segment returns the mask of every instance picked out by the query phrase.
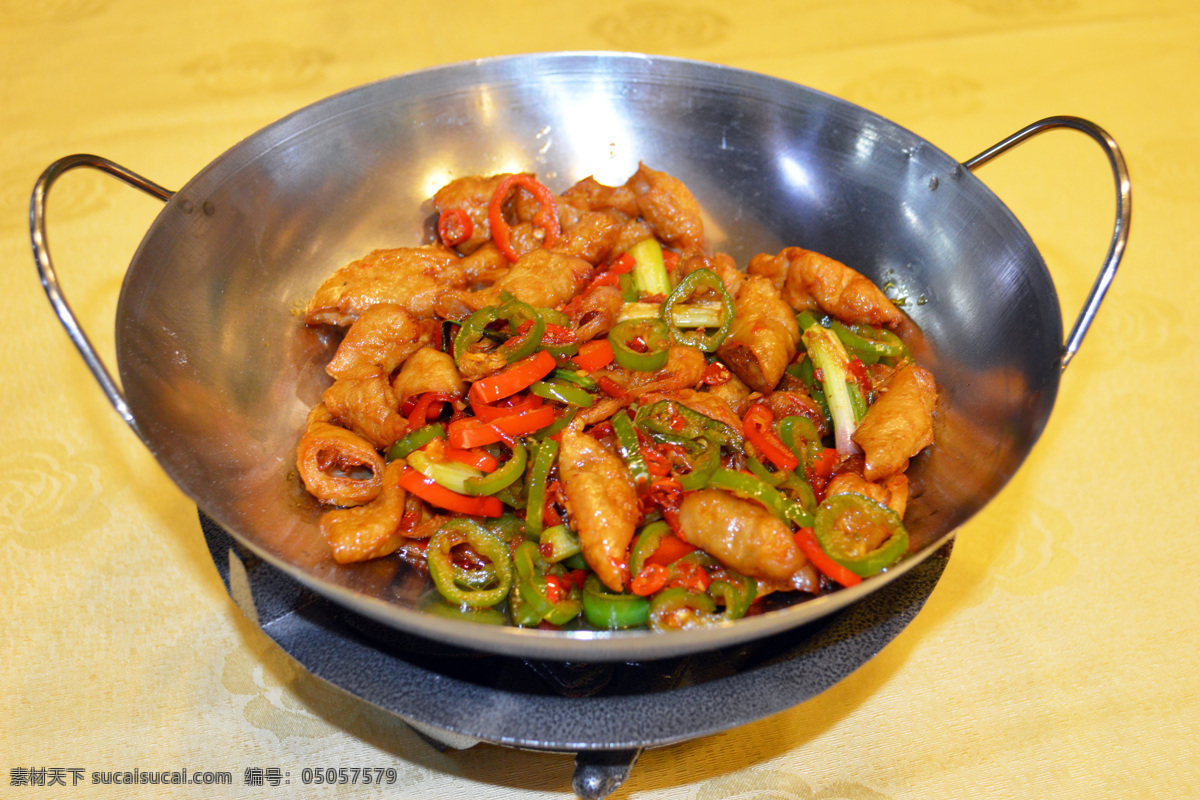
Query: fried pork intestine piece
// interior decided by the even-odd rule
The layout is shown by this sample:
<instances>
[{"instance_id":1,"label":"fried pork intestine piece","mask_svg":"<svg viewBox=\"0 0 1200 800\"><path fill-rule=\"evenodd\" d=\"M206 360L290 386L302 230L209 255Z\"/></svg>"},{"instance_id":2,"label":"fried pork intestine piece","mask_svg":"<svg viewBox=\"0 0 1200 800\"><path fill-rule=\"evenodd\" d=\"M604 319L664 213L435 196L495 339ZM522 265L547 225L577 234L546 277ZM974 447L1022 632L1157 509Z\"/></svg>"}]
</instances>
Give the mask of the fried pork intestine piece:
<instances>
[{"instance_id":1,"label":"fried pork intestine piece","mask_svg":"<svg viewBox=\"0 0 1200 800\"><path fill-rule=\"evenodd\" d=\"M662 369L652 372L644 372L626 369L615 365L605 369L603 373L634 398L650 392L669 392L685 388L694 388L698 386L708 365L704 353L699 349L687 346L671 345L668 350L667 362Z\"/></svg>"},{"instance_id":2,"label":"fried pork intestine piece","mask_svg":"<svg viewBox=\"0 0 1200 800\"><path fill-rule=\"evenodd\" d=\"M583 557L604 585L617 592L622 592L629 578L627 551L641 515L633 482L623 461L591 436L568 428L562 432L558 466L566 506L579 535Z\"/></svg>"},{"instance_id":3,"label":"fried pork intestine piece","mask_svg":"<svg viewBox=\"0 0 1200 800\"><path fill-rule=\"evenodd\" d=\"M932 374L916 364L909 363L896 370L880 388L881 396L869 408L851 438L863 449L865 460L864 476L870 481L877 481L902 472L907 468L909 459L933 442L933 412L937 397L937 388Z\"/></svg>"},{"instance_id":4,"label":"fried pork intestine piece","mask_svg":"<svg viewBox=\"0 0 1200 800\"><path fill-rule=\"evenodd\" d=\"M385 303L401 306L418 319L432 318L435 313L435 302L442 293L467 286L467 278L456 253L439 246L429 246L374 250L365 256L338 269L317 289L308 305L305 320L306 324L327 324L346 327L370 307Z\"/></svg>"},{"instance_id":5,"label":"fried pork intestine piece","mask_svg":"<svg viewBox=\"0 0 1200 800\"><path fill-rule=\"evenodd\" d=\"M719 489L705 489L685 495L678 512L678 532L685 541L703 550L737 572L777 588L817 593L820 578L795 541L790 526L756 502L741 499Z\"/></svg>"},{"instance_id":6,"label":"fried pork intestine piece","mask_svg":"<svg viewBox=\"0 0 1200 800\"><path fill-rule=\"evenodd\" d=\"M783 300L770 280L762 276L750 276L743 284L736 298L736 316L728 336L716 352L732 372L754 390L765 393L773 391L796 353L801 334L793 312Z\"/></svg>"},{"instance_id":7,"label":"fried pork intestine piece","mask_svg":"<svg viewBox=\"0 0 1200 800\"><path fill-rule=\"evenodd\" d=\"M875 326L895 326L903 320L903 315L874 283L851 267L822 254L796 247L787 247L774 256L759 254L752 258L747 269L748 274L768 276L780 291L784 300L797 311L818 309L850 324L863 323Z\"/></svg>"},{"instance_id":8,"label":"fried pork intestine piece","mask_svg":"<svg viewBox=\"0 0 1200 800\"><path fill-rule=\"evenodd\" d=\"M630 219L616 211L583 211L560 208L561 237L551 250L583 259L594 265L598 265L620 254L616 249Z\"/></svg>"},{"instance_id":9,"label":"fried pork intestine piece","mask_svg":"<svg viewBox=\"0 0 1200 800\"><path fill-rule=\"evenodd\" d=\"M407 432L407 421L399 413L399 401L389 382L389 374L377 367L374 371L362 372L336 380L322 395L322 402L339 423L380 449L386 449Z\"/></svg>"},{"instance_id":10,"label":"fried pork intestine piece","mask_svg":"<svg viewBox=\"0 0 1200 800\"><path fill-rule=\"evenodd\" d=\"M432 342L437 323L432 320L418 320L401 306L385 303L369 307L351 325L332 358L326 366L326 372L335 379L381 370L389 374L420 349Z\"/></svg>"},{"instance_id":11,"label":"fried pork intestine piece","mask_svg":"<svg viewBox=\"0 0 1200 800\"><path fill-rule=\"evenodd\" d=\"M555 307L569 300L585 287L592 276L593 266L585 260L546 249L539 248L524 254L487 288L473 291L466 289L446 292L437 302L438 313L445 318L460 319L477 310L501 303L501 293L508 292L516 299L537 307Z\"/></svg>"},{"instance_id":12,"label":"fried pork intestine piece","mask_svg":"<svg viewBox=\"0 0 1200 800\"><path fill-rule=\"evenodd\" d=\"M467 387L456 366L452 355L426 345L407 359L392 382L392 388L396 395L400 408L409 398L429 392L442 393L456 398L461 397L466 393Z\"/></svg>"},{"instance_id":13,"label":"fried pork intestine piece","mask_svg":"<svg viewBox=\"0 0 1200 800\"><path fill-rule=\"evenodd\" d=\"M570 318L577 325L576 334L581 343L606 335L616 323L625 302L619 289L613 286L600 286L579 297L577 302L571 303L566 310Z\"/></svg>"},{"instance_id":14,"label":"fried pork intestine piece","mask_svg":"<svg viewBox=\"0 0 1200 800\"><path fill-rule=\"evenodd\" d=\"M800 416L806 418L812 422L816 428L819 435L823 437L830 433L827 420L821 408L812 397L802 390L776 390L761 398L761 402L770 409L775 420L780 420L790 416Z\"/></svg>"},{"instance_id":15,"label":"fried pork intestine piece","mask_svg":"<svg viewBox=\"0 0 1200 800\"><path fill-rule=\"evenodd\" d=\"M335 561L342 564L369 560L387 555L395 551L405 538L399 531L406 509L406 492L399 484L400 477L406 467L403 459L395 459L384 468L380 483L380 492L375 499L365 505L328 511L320 518L320 531L332 549Z\"/></svg>"},{"instance_id":16,"label":"fried pork intestine piece","mask_svg":"<svg viewBox=\"0 0 1200 800\"><path fill-rule=\"evenodd\" d=\"M699 204L688 188L680 181L667 173L654 170L640 163L637 172L627 180L626 184L634 193L640 217L651 226L656 236L662 241L685 252L704 249L704 231Z\"/></svg>"},{"instance_id":17,"label":"fried pork intestine piece","mask_svg":"<svg viewBox=\"0 0 1200 800\"><path fill-rule=\"evenodd\" d=\"M722 282L730 296L736 298L741 290L747 276L738 268L732 256L724 253L707 254L696 252L684 255L679 261L677 269L677 279L681 280L687 275L700 269L707 269L715 273Z\"/></svg>"},{"instance_id":18,"label":"fried pork intestine piece","mask_svg":"<svg viewBox=\"0 0 1200 800\"><path fill-rule=\"evenodd\" d=\"M360 505L374 500L380 494L385 466L383 458L372 444L356 434L333 423L333 416L323 404L318 404L309 412L305 429L297 448L297 470L307 491L322 503L346 507Z\"/></svg>"}]
</instances>

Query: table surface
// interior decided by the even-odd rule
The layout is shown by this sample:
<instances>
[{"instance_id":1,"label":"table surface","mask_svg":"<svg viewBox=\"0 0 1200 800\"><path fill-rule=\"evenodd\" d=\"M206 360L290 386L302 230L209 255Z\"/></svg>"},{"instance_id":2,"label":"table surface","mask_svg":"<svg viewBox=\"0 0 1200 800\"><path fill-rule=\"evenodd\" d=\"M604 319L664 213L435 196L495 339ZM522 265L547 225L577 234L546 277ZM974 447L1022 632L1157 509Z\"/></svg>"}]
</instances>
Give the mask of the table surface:
<instances>
[{"instance_id":1,"label":"table surface","mask_svg":"<svg viewBox=\"0 0 1200 800\"><path fill-rule=\"evenodd\" d=\"M291 111L346 88L424 67L497 54L559 50L633 50L723 63L810 85L878 111L963 160L1042 116L1074 114L1099 122L1122 144L1134 180L1134 230L1123 266L1083 346L1067 370L1049 425L1017 477L961 531L944 575L916 620L878 655L833 688L785 712L729 732L646 752L616 798L1153 798L1200 796L1200 550L1194 543L1200 511L1195 327L1185 320L1198 292L1196 213L1200 205L1200 8L1188 0L847 0L843 2L621 2L589 5L471 0L455 4L355 1L158 3L147 0L6 0L0 4L0 259L0 289L23 312L6 327L0 354L0 580L0 784L3 796L162 797L163 787L93 785L93 773L230 771L229 797L570 798L571 758L484 746L438 753L392 716L320 682L297 666L234 606L206 549L195 510L108 404L52 313L32 268L27 221L29 193L41 170L63 154L94 151L175 188L240 139ZM1111 178L1101 151L1082 135L1046 135L978 173L1025 225L1050 266L1068 320L1073 320L1108 248L1113 210ZM111 359L113 315L125 267L159 206L98 175L64 179L52 205L55 258L75 309L103 354ZM301 787L301 770L321 767L395 769L392 786ZM170 796L213 797L212 786L177 786ZM26 783L65 783L67 788L16 788Z\"/></svg>"}]
</instances>

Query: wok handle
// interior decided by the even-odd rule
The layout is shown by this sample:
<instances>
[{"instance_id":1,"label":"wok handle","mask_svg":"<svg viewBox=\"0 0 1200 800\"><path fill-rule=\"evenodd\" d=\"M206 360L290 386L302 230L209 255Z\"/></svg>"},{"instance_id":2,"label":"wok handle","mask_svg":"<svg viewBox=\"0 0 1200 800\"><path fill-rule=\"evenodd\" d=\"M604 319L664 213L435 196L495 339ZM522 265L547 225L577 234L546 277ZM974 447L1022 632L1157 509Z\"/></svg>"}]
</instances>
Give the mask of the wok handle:
<instances>
[{"instance_id":1,"label":"wok handle","mask_svg":"<svg viewBox=\"0 0 1200 800\"><path fill-rule=\"evenodd\" d=\"M108 173L128 184L164 201L169 200L173 193L153 182L111 161L95 155L77 154L59 159L46 168L36 183L30 201L30 231L34 257L42 285L56 314L114 408L139 437L144 439L122 392L103 363L64 296L49 251L45 214L46 199L51 186L65 173L78 167L88 167Z\"/></svg>"},{"instance_id":2,"label":"wok handle","mask_svg":"<svg viewBox=\"0 0 1200 800\"><path fill-rule=\"evenodd\" d=\"M1072 329L1066 340L1060 360L1060 370L1064 370L1078 349L1097 312L1122 260L1128 238L1131 218L1131 189L1129 173L1122 153L1116 141L1104 129L1085 119L1072 116L1053 116L1033 123L972 158L962 162L965 167L972 170L1033 136L1052 129L1065 128L1077 130L1087 134L1103 148L1108 157L1116 185L1116 219L1111 243L1100 272Z\"/></svg>"}]
</instances>

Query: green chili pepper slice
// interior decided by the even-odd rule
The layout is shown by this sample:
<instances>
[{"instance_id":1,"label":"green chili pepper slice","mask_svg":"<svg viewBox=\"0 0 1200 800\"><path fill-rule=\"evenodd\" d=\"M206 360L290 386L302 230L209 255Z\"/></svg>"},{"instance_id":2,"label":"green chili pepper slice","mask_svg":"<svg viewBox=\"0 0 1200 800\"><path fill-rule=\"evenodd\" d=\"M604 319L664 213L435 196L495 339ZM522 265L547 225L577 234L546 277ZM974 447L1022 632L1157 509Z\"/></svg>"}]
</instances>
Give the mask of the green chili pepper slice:
<instances>
[{"instance_id":1,"label":"green chili pepper slice","mask_svg":"<svg viewBox=\"0 0 1200 800\"><path fill-rule=\"evenodd\" d=\"M595 403L595 397L579 386L560 379L552 379L536 382L529 387L531 393L544 399L552 400L576 407L590 407Z\"/></svg>"},{"instance_id":2,"label":"green chili pepper slice","mask_svg":"<svg viewBox=\"0 0 1200 800\"><path fill-rule=\"evenodd\" d=\"M531 541L525 541L519 545L513 553L513 564L517 574L516 580L522 600L527 604L531 612L538 614L540 618L557 625L562 625L579 615L582 608L582 602L576 592L569 591L567 595L556 603L550 600L547 593L547 581L538 544Z\"/></svg>"},{"instance_id":3,"label":"green chili pepper slice","mask_svg":"<svg viewBox=\"0 0 1200 800\"><path fill-rule=\"evenodd\" d=\"M512 583L512 565L507 546L476 522L465 518L454 518L443 524L430 538L426 551L427 565L438 592L449 602L474 608L493 607L506 597ZM481 571L465 570L454 563L452 549L466 543L478 554L490 561L490 567ZM482 572L490 578L486 581L482 581L477 572Z\"/></svg>"},{"instance_id":4,"label":"green chili pepper slice","mask_svg":"<svg viewBox=\"0 0 1200 800\"><path fill-rule=\"evenodd\" d=\"M651 598L648 623L651 629L657 631L676 630L710 624L712 615L716 614L716 601L706 593L694 592L682 587L671 587L660 591Z\"/></svg>"},{"instance_id":5,"label":"green chili pepper slice","mask_svg":"<svg viewBox=\"0 0 1200 800\"><path fill-rule=\"evenodd\" d=\"M524 333L509 337L499 348L507 363L512 363L533 354L541 344L545 333L546 321L542 313L530 305L508 296L501 305L486 307L475 312L464 321L454 341L453 354L456 364L461 365L464 356L470 347L488 335L488 326L501 319L508 321L513 330L522 322L531 321L532 327Z\"/></svg>"},{"instance_id":6,"label":"green chili pepper slice","mask_svg":"<svg viewBox=\"0 0 1200 800\"><path fill-rule=\"evenodd\" d=\"M772 473L756 458L747 454L746 457L746 466L750 472L770 486L777 488L783 483L789 473L779 472Z\"/></svg>"},{"instance_id":7,"label":"green chili pepper slice","mask_svg":"<svg viewBox=\"0 0 1200 800\"><path fill-rule=\"evenodd\" d=\"M506 619L503 613L492 607L474 608L454 605L440 599L423 607L423 611L443 618L456 619L477 623L496 625L506 625Z\"/></svg>"},{"instance_id":8,"label":"green chili pepper slice","mask_svg":"<svg viewBox=\"0 0 1200 800\"><path fill-rule=\"evenodd\" d=\"M723 578L712 581L708 588L708 595L725 607L724 611L717 617L718 621L732 621L745 616L757 594L757 584L753 579L727 569Z\"/></svg>"},{"instance_id":9,"label":"green chili pepper slice","mask_svg":"<svg viewBox=\"0 0 1200 800\"><path fill-rule=\"evenodd\" d=\"M635 424L653 438L677 444L707 436L718 444L734 449L741 448L743 438L731 426L709 417L673 400L660 400L651 405L639 408L634 419Z\"/></svg>"},{"instance_id":10,"label":"green chili pepper slice","mask_svg":"<svg viewBox=\"0 0 1200 800\"><path fill-rule=\"evenodd\" d=\"M797 415L785 417L777 422L776 426L779 437L805 467L811 466L821 454L824 448L816 425L810 419Z\"/></svg>"},{"instance_id":11,"label":"green chili pepper slice","mask_svg":"<svg viewBox=\"0 0 1200 800\"><path fill-rule=\"evenodd\" d=\"M535 432L531 437L536 441L542 441L550 438L564 430L573 420L579 412L579 408L574 408L568 407L561 416L556 419L553 423Z\"/></svg>"},{"instance_id":12,"label":"green chili pepper slice","mask_svg":"<svg viewBox=\"0 0 1200 800\"><path fill-rule=\"evenodd\" d=\"M595 628L611 630L645 626L649 617L650 600L631 593L616 594L608 590L592 572L585 579L582 598L584 615L587 622Z\"/></svg>"},{"instance_id":13,"label":"green chili pepper slice","mask_svg":"<svg viewBox=\"0 0 1200 800\"><path fill-rule=\"evenodd\" d=\"M674 473L683 491L694 491L706 487L715 471L720 467L720 445L705 436L696 440L695 447L699 447L699 451L691 460L691 470L686 474Z\"/></svg>"},{"instance_id":14,"label":"green chili pepper slice","mask_svg":"<svg viewBox=\"0 0 1200 800\"><path fill-rule=\"evenodd\" d=\"M494 495L516 482L523 476L527 461L527 448L518 441L514 441L511 446L511 457L500 467L493 472L479 477L467 477L463 482L464 493L471 496L487 496Z\"/></svg>"},{"instance_id":15,"label":"green chili pepper slice","mask_svg":"<svg viewBox=\"0 0 1200 800\"><path fill-rule=\"evenodd\" d=\"M660 520L648 524L638 533L631 548L629 565L631 575L636 576L640 574L644 568L647 559L656 552L663 538L673 532L665 521Z\"/></svg>"},{"instance_id":16,"label":"green chili pepper slice","mask_svg":"<svg viewBox=\"0 0 1200 800\"><path fill-rule=\"evenodd\" d=\"M684 345L698 348L705 352L715 352L728 335L733 323L736 311L734 302L720 278L712 270L700 269L688 274L671 292L663 302L660 314L662 319L666 324L672 341ZM721 325L714 333L709 334L703 329L688 331L681 331L675 321L674 309L676 305L687 300L701 286L716 290L722 306Z\"/></svg>"},{"instance_id":17,"label":"green chili pepper slice","mask_svg":"<svg viewBox=\"0 0 1200 800\"><path fill-rule=\"evenodd\" d=\"M543 526L543 518L545 502L545 491L550 471L558 454L559 443L551 439L544 439L538 445L527 480L528 494L526 509L526 535L532 537L540 537Z\"/></svg>"},{"instance_id":18,"label":"green chili pepper slice","mask_svg":"<svg viewBox=\"0 0 1200 800\"><path fill-rule=\"evenodd\" d=\"M599 385L593 378L584 371L565 368L561 367L556 367L551 376L557 380L570 382L579 386L588 391L596 391Z\"/></svg>"},{"instance_id":19,"label":"green chili pepper slice","mask_svg":"<svg viewBox=\"0 0 1200 800\"><path fill-rule=\"evenodd\" d=\"M641 451L634 423L624 410L618 412L610 419L617 441L618 452L627 465L636 486L648 485L651 481L652 477Z\"/></svg>"},{"instance_id":20,"label":"green chili pepper slice","mask_svg":"<svg viewBox=\"0 0 1200 800\"><path fill-rule=\"evenodd\" d=\"M847 326L836 320L831 320L829 327L834 331L850 353L857 355L864 364L875 364L881 361L895 362L909 357L909 351L901 339L891 331L861 323Z\"/></svg>"},{"instance_id":21,"label":"green chili pepper slice","mask_svg":"<svg viewBox=\"0 0 1200 800\"><path fill-rule=\"evenodd\" d=\"M900 517L890 508L860 494L854 493L840 493L826 498L817 510L813 530L823 550L836 562L860 577L869 577L893 565L907 552L909 537Z\"/></svg>"},{"instance_id":22,"label":"green chili pepper slice","mask_svg":"<svg viewBox=\"0 0 1200 800\"><path fill-rule=\"evenodd\" d=\"M387 460L390 461L407 456L424 446L436 438L446 439L446 431L441 423L432 423L418 428L410 432L392 444L387 453Z\"/></svg>"},{"instance_id":23,"label":"green chili pepper slice","mask_svg":"<svg viewBox=\"0 0 1200 800\"><path fill-rule=\"evenodd\" d=\"M635 371L650 372L660 370L666 365L669 355L670 337L665 323L659 319L627 319L616 324L609 332L607 337L613 351L614 360L623 368ZM644 352L633 348L633 343L639 339L647 347Z\"/></svg>"},{"instance_id":24,"label":"green chili pepper slice","mask_svg":"<svg viewBox=\"0 0 1200 800\"><path fill-rule=\"evenodd\" d=\"M758 502L781 519L801 527L813 527L813 516L799 504L789 500L779 491L757 477L733 470L721 468L715 471L709 482L709 486L725 489L740 497Z\"/></svg>"}]
</instances>

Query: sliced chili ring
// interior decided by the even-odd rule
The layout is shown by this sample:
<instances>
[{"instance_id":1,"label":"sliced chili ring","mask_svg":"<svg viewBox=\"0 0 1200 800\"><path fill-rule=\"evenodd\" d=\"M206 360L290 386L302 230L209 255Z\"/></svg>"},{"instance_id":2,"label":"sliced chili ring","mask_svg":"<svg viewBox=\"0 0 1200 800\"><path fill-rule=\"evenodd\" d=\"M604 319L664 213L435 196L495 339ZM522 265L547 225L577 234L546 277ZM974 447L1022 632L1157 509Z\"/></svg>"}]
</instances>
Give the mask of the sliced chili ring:
<instances>
[{"instance_id":1,"label":"sliced chili ring","mask_svg":"<svg viewBox=\"0 0 1200 800\"><path fill-rule=\"evenodd\" d=\"M846 492L827 497L817 509L813 529L818 542L831 559L860 577L872 576L896 563L907 552L909 539L907 531L898 515L892 509L861 494Z\"/></svg>"},{"instance_id":2,"label":"sliced chili ring","mask_svg":"<svg viewBox=\"0 0 1200 800\"><path fill-rule=\"evenodd\" d=\"M462 208L454 207L441 212L438 222L438 233L441 240L447 247L453 247L469 239L474 231L474 224L469 215ZM457 229L453 226L457 225Z\"/></svg>"},{"instance_id":3,"label":"sliced chili ring","mask_svg":"<svg viewBox=\"0 0 1200 800\"><path fill-rule=\"evenodd\" d=\"M684 277L663 301L660 312L662 320L666 323L671 339L680 344L698 348L705 352L715 352L729 334L736 312L735 304L718 275L710 269L698 269ZM716 291L722 306L721 326L714 333L709 334L703 329L684 331L679 329L674 317L674 307L690 298L695 291L703 286Z\"/></svg>"},{"instance_id":4,"label":"sliced chili ring","mask_svg":"<svg viewBox=\"0 0 1200 800\"><path fill-rule=\"evenodd\" d=\"M542 206L533 219L533 223L544 231L543 247L551 247L557 241L560 231L555 200L553 195L547 187L528 174L515 173L505 177L497 187L489 203L488 218L493 240L508 261L515 262L519 259L511 245L511 229L503 215L503 205L509 193L515 185L531 192Z\"/></svg>"},{"instance_id":5,"label":"sliced chili ring","mask_svg":"<svg viewBox=\"0 0 1200 800\"><path fill-rule=\"evenodd\" d=\"M623 368L635 371L650 372L662 369L668 361L670 341L667 324L660 319L630 319L620 322L609 331L607 339L612 349L614 360ZM640 341L645 347L644 351L633 348L636 341Z\"/></svg>"}]
</instances>

